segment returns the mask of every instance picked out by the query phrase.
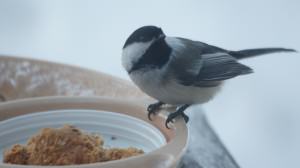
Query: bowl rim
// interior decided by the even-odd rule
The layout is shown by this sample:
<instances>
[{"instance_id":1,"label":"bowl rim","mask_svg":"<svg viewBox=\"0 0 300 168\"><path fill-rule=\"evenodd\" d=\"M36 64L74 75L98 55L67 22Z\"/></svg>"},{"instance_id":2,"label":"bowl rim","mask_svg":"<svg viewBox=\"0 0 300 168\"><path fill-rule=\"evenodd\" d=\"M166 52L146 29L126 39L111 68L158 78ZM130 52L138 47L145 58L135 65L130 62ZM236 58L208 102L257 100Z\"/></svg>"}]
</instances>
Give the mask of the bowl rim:
<instances>
[{"instance_id":1,"label":"bowl rim","mask_svg":"<svg viewBox=\"0 0 300 168\"><path fill-rule=\"evenodd\" d=\"M17 168L26 167L41 168L48 167L55 168L68 167L83 168L81 167L90 168L102 166L107 167L117 165L129 164L138 160L146 160L150 157L156 157L160 155L166 155L166 158L171 158L171 165L176 165L186 149L188 140L188 130L184 120L180 118L173 123L171 131L164 126L165 116L161 115L157 115L157 117L153 117L153 121L149 121L146 114L146 104L137 99L137 101L131 100L118 99L109 97L95 96L50 96L48 97L41 97L20 99L6 102L0 103L0 122L4 120L22 115L35 113L36 112L44 112L54 110L80 109L99 110L115 112L131 116L142 120L154 126L165 136L167 143L163 146L146 154L114 161L86 164L62 166L44 166L24 165L20 165L0 163L0 168Z\"/></svg>"}]
</instances>

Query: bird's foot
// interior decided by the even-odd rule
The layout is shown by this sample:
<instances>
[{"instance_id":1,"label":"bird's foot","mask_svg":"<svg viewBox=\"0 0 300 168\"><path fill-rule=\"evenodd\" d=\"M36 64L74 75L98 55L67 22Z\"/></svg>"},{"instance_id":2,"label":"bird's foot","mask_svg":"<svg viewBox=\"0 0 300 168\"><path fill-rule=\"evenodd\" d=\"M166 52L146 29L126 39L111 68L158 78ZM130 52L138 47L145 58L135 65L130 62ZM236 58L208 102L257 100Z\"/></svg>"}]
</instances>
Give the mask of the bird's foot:
<instances>
[{"instance_id":1,"label":"bird's foot","mask_svg":"<svg viewBox=\"0 0 300 168\"><path fill-rule=\"evenodd\" d=\"M188 104L184 105L178 108L178 110L168 115L167 119L165 123L165 125L169 130L168 124L169 122L173 122L173 118L174 119L179 116L182 116L187 124L188 120L189 122L189 117L184 113L185 109L189 107L191 105L186 105Z\"/></svg>"},{"instance_id":2,"label":"bird's foot","mask_svg":"<svg viewBox=\"0 0 300 168\"><path fill-rule=\"evenodd\" d=\"M152 120L151 117L151 115L156 115L157 111L160 109L163 104L166 104L164 103L159 101L159 102L154 103L149 105L147 109L148 113L148 119L151 120Z\"/></svg>"}]
</instances>

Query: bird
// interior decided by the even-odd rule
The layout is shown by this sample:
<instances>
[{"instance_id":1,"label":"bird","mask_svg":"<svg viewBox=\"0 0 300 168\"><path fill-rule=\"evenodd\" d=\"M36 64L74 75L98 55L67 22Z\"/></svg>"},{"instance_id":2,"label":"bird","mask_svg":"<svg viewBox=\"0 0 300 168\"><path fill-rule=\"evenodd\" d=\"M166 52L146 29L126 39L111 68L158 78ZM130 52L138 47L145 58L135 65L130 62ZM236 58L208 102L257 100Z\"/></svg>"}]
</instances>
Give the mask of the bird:
<instances>
[{"instance_id":1,"label":"bird","mask_svg":"<svg viewBox=\"0 0 300 168\"><path fill-rule=\"evenodd\" d=\"M281 48L261 48L240 50L236 51L228 50L212 45L206 43L185 38L167 36L159 26L147 25L137 29L127 38L123 47L121 59L122 65L127 72L130 78L138 88L151 97L158 101L152 104L147 107L148 117L151 121L151 116L156 115L159 110L166 104L172 105L177 107L175 111L169 114L165 122L165 126L169 128L168 124L179 116L183 117L187 124L189 117L183 112L190 106L196 104L203 104L213 99L220 90L226 80L239 76L254 73L251 68L239 62L239 60L256 56L261 55L279 52L297 52L293 49Z\"/></svg>"}]
</instances>

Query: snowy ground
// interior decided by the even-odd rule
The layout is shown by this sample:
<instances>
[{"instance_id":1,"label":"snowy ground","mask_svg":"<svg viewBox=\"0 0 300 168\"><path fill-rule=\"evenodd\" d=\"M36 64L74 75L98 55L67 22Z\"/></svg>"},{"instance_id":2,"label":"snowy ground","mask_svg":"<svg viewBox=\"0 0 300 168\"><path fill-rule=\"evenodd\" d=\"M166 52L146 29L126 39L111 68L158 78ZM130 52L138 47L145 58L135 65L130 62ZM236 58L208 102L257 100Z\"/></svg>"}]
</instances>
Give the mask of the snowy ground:
<instances>
[{"instance_id":1,"label":"snowy ground","mask_svg":"<svg viewBox=\"0 0 300 168\"><path fill-rule=\"evenodd\" d=\"M0 54L6 54L30 57L72 64L106 72L120 77L127 78L126 74L121 67L120 60L121 48L127 36L135 29L143 25L154 24L162 27L167 35L180 36L202 41L229 49L240 49L258 47L280 46L294 48L300 51L300 13L298 0L264 0L240 1L236 0L224 1L211 0L207 1L190 0L186 1L143 1L133 0L121 1L114 0L108 1L84 0L49 0L41 1L29 0L25 1L7 0L0 0ZM300 167L298 160L300 153L300 119L299 90L300 54L275 54L242 61L254 69L255 74L234 79L228 82L219 96L213 101L203 106L211 123L239 164L244 168L263 168Z\"/></svg>"}]
</instances>

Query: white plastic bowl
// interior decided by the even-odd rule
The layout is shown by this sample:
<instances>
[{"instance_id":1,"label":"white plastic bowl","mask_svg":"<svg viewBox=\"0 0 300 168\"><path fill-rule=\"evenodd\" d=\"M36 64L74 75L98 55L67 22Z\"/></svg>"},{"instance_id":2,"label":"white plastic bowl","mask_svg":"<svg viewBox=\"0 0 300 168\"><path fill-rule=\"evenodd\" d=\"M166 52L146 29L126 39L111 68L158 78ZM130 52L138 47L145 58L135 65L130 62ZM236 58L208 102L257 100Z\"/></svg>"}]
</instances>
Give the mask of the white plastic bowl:
<instances>
[{"instance_id":1,"label":"white plastic bowl","mask_svg":"<svg viewBox=\"0 0 300 168\"><path fill-rule=\"evenodd\" d=\"M103 111L80 109L70 109L66 110L59 110L29 114L16 117L0 122L0 150L1 152L15 144L26 144L26 141L33 135L37 133L40 129L48 127L51 128L56 128L61 127L65 124L70 124L90 133L100 134L104 141L106 147L135 147L143 150L147 153L159 148L166 144L166 140L162 133L156 128L150 124L145 122L144 121L127 115ZM0 156L2 159L2 152Z\"/></svg>"},{"instance_id":2,"label":"white plastic bowl","mask_svg":"<svg viewBox=\"0 0 300 168\"><path fill-rule=\"evenodd\" d=\"M18 143L25 144L29 137L38 132L41 128L50 127L60 127L66 124L70 124L88 132L100 134L103 136L106 146L113 147L127 147L131 146L143 149L146 153L142 155L114 161L89 164L62 166L26 166L32 168L62 168L112 168L135 167L175 167L186 148L187 139L188 135L186 126L183 120L180 119L172 125L172 129L167 129L164 124L166 119L159 115L152 117L153 121L149 121L143 104L135 103L131 101L120 100L100 97L45 97L41 98L26 99L4 103L0 104L0 152L14 144ZM0 163L0 168L22 168L24 166Z\"/></svg>"}]
</instances>

